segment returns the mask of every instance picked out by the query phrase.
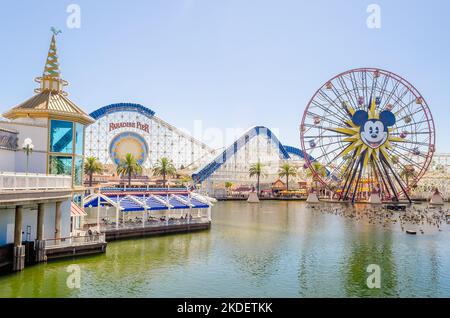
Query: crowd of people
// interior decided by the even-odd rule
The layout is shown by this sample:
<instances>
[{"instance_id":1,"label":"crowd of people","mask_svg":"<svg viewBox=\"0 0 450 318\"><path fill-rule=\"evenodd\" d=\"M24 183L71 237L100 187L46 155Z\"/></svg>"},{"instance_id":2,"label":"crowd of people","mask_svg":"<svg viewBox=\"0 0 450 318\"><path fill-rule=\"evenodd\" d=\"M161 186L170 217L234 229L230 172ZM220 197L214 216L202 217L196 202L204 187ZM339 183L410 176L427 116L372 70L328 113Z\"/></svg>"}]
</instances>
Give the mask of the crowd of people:
<instances>
[{"instance_id":1,"label":"crowd of people","mask_svg":"<svg viewBox=\"0 0 450 318\"><path fill-rule=\"evenodd\" d=\"M358 205L354 206L349 204L335 204L321 203L308 206L314 211L331 214L359 221L365 220L370 224L377 224L383 227L389 227L393 225L398 225L402 231L409 232L419 232L423 234L427 231L442 231L443 225L450 222L450 211L441 207L426 206L422 207L413 205L399 211L389 209L384 205Z\"/></svg>"}]
</instances>

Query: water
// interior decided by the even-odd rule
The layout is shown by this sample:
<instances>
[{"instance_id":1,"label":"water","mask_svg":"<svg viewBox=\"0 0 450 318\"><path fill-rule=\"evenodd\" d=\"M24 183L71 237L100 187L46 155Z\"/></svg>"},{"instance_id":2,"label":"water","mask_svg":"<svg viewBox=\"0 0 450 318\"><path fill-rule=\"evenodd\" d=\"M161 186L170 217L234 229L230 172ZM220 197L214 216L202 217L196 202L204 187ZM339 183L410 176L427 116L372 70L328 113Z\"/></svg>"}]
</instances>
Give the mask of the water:
<instances>
[{"instance_id":1,"label":"water","mask_svg":"<svg viewBox=\"0 0 450 318\"><path fill-rule=\"evenodd\" d=\"M210 231L132 240L110 243L106 254L59 261L26 268L23 272L0 277L0 297L345 297L450 297L450 226L445 225L442 232L433 231L414 236L405 234L397 224L389 228L310 210L303 202L264 202L258 205L241 202L218 202L213 209L213 224ZM381 268L381 289L369 289L366 284L367 275L366 269L369 264L378 264ZM81 289L68 289L66 282L68 277L67 266L77 263L81 269Z\"/></svg>"}]
</instances>

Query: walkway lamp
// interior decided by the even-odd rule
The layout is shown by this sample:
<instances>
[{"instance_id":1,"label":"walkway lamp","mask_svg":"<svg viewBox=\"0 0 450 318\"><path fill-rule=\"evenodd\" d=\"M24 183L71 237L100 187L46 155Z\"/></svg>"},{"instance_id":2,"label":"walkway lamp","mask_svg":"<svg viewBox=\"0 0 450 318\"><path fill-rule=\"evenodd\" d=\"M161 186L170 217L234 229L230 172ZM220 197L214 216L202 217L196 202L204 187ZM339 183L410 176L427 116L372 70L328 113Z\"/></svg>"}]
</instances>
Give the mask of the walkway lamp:
<instances>
[{"instance_id":1,"label":"walkway lamp","mask_svg":"<svg viewBox=\"0 0 450 318\"><path fill-rule=\"evenodd\" d=\"M22 148L26 155L26 172L28 175L29 165L29 157L33 150L34 146L32 143L32 141L30 138L26 138L23 143Z\"/></svg>"}]
</instances>

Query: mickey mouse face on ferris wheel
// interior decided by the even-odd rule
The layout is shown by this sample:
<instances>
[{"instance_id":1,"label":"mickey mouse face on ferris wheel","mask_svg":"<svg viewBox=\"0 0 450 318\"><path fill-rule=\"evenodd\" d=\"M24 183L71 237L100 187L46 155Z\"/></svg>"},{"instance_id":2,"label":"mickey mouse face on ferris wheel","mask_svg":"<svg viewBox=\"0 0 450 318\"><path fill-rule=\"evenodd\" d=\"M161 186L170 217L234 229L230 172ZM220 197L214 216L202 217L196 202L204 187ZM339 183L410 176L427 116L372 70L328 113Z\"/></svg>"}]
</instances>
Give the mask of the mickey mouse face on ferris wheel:
<instances>
[{"instance_id":1,"label":"mickey mouse face on ferris wheel","mask_svg":"<svg viewBox=\"0 0 450 318\"><path fill-rule=\"evenodd\" d=\"M393 113L389 111L384 111L380 113L379 119L369 119L368 112L363 110L359 110L354 113L352 118L352 122L356 125L360 127L360 136L362 141L369 147L374 149L378 148L384 144L388 138L388 128L394 125L396 121L395 117Z\"/></svg>"}]
</instances>

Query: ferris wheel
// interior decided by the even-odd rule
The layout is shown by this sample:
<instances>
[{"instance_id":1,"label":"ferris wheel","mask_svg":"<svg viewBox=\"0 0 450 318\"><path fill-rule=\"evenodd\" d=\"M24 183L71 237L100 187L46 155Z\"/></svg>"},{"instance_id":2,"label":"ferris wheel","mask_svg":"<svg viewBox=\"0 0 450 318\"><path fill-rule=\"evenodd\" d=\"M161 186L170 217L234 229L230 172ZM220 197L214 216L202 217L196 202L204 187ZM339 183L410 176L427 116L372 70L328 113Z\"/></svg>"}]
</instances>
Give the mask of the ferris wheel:
<instances>
[{"instance_id":1,"label":"ferris wheel","mask_svg":"<svg viewBox=\"0 0 450 318\"><path fill-rule=\"evenodd\" d=\"M311 170L315 180L330 188L343 200L355 200L365 198L369 193L378 192L384 200L398 200L405 198L410 201L409 192L417 183L427 170L435 150L435 130L432 115L424 98L411 84L401 77L388 71L374 68L361 68L347 71L336 76L319 88L309 102L303 115L300 130L301 146L306 159L305 168Z\"/></svg>"}]
</instances>

